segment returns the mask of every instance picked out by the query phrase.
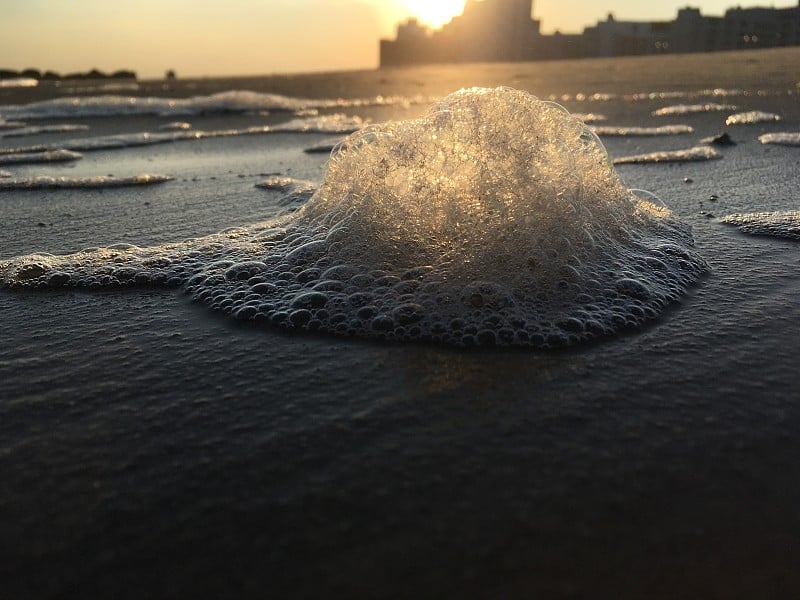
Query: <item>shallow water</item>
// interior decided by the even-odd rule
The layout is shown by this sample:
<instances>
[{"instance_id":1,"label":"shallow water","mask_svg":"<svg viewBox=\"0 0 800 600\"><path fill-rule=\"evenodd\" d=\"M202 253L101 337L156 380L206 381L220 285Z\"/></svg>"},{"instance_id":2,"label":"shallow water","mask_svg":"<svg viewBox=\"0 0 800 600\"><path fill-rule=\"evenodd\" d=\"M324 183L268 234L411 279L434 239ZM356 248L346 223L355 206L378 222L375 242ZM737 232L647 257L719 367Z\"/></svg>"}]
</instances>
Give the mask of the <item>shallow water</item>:
<instances>
[{"instance_id":1,"label":"shallow water","mask_svg":"<svg viewBox=\"0 0 800 600\"><path fill-rule=\"evenodd\" d=\"M0 576L10 597L230 595L238 596L457 597L579 597L607 595L618 597L787 597L800 588L797 572L800 422L795 370L800 354L795 325L800 317L800 246L788 239L748 236L718 221L726 214L796 209L796 147L760 144L759 135L800 128L796 97L768 95L730 100L749 109L780 113L785 120L730 130L738 145L721 149L719 161L617 166L627 186L654 191L692 229L698 250L712 270L678 303L644 328L565 351L467 351L420 344L390 344L282 331L213 314L178 290L0 292L0 475L0 538L16 541L0 549ZM281 133L88 153L72 164L5 166L15 177L112 175L123 177L156 170L175 179L160 185L129 189L16 191L0 193L0 260L34 251L65 252L114 243L161 244L261 221L283 210L280 192L255 187L271 174L321 182L325 157L301 151L327 135ZM674 100L624 100L634 89L621 88L602 108L612 126L659 126L651 111ZM685 136L604 139L612 157L686 148ZM157 130L159 118L88 122L94 135ZM726 112L685 116L697 139L725 131ZM262 117L207 115L192 119L194 128L256 126ZM417 110L375 107L351 112L378 121ZM585 81L568 81L564 90L587 89ZM57 133L23 142L50 143Z\"/></svg>"}]
</instances>

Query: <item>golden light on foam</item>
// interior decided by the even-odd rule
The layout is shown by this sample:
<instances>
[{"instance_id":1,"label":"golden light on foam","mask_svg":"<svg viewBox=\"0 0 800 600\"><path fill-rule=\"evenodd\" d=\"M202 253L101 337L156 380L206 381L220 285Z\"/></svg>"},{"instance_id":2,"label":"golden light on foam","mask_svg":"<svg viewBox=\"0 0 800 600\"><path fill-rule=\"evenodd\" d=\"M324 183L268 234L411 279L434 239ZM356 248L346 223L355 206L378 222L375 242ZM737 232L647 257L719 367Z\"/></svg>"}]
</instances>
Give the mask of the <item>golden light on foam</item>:
<instances>
[{"instance_id":1,"label":"golden light on foam","mask_svg":"<svg viewBox=\"0 0 800 600\"><path fill-rule=\"evenodd\" d=\"M464 8L465 0L405 0L409 13L417 18L424 24L434 28L438 28L448 22L455 16L462 14Z\"/></svg>"}]
</instances>

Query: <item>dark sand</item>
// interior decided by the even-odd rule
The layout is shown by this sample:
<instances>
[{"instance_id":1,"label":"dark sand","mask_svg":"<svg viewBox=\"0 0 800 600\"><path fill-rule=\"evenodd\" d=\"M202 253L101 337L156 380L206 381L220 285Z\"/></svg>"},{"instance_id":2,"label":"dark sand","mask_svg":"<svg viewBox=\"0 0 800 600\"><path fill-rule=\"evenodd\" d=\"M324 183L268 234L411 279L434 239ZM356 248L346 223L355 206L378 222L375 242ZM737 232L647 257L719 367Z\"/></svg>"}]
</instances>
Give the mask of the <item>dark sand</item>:
<instances>
[{"instance_id":1,"label":"dark sand","mask_svg":"<svg viewBox=\"0 0 800 600\"><path fill-rule=\"evenodd\" d=\"M739 145L723 149L723 160L680 165L627 165L619 169L628 186L652 190L689 224L712 272L680 302L644 330L559 352L475 351L287 333L228 319L188 300L180 291L0 293L0 589L7 598L245 597L250 598L791 598L800 593L800 395L797 390L800 246L790 241L746 236L715 219L732 212L797 208L798 148L760 145L760 132L800 130L797 84L800 49L750 53L510 65L483 65L202 83L202 93L234 87L306 96L436 95L464 85L508 84L538 93L640 92L735 87L751 91L731 102L783 114L784 122L728 129ZM89 154L73 166L14 168L14 175L164 172L177 178L164 186L132 190L12 192L0 194L0 258L38 250L61 252L122 241L143 245L171 241L268 218L279 196L253 187L268 171L321 180L325 157L301 152L326 136L279 135L185 143ZM687 147L724 130L725 112L658 120L649 111L686 100L619 101L567 103L571 110L603 112L613 125L691 124L696 133L668 138L607 140L611 156ZM157 129L158 118L136 120L89 120L93 132ZM350 110L379 119L414 114L416 108ZM220 117L191 119L207 129Z\"/></svg>"}]
</instances>

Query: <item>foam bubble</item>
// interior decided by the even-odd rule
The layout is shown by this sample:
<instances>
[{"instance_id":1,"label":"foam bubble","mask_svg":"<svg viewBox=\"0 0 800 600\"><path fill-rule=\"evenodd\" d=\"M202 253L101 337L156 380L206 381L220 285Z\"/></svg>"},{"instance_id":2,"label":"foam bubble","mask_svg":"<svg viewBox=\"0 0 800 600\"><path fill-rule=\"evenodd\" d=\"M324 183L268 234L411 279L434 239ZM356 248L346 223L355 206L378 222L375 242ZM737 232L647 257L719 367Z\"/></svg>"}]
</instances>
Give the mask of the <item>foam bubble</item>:
<instances>
[{"instance_id":1,"label":"foam bubble","mask_svg":"<svg viewBox=\"0 0 800 600\"><path fill-rule=\"evenodd\" d=\"M153 174L139 174L134 176L126 177L104 176L80 177L74 178L64 177L39 176L24 178L16 178L0 181L0 191L50 189L93 189L138 186L162 183L172 180L169 176Z\"/></svg>"},{"instance_id":2,"label":"foam bubble","mask_svg":"<svg viewBox=\"0 0 800 600\"><path fill-rule=\"evenodd\" d=\"M775 133L770 133L759 136L759 141L763 144L772 144L794 146L800 146L800 132L777 132Z\"/></svg>"},{"instance_id":3,"label":"foam bubble","mask_svg":"<svg viewBox=\"0 0 800 600\"><path fill-rule=\"evenodd\" d=\"M671 151L660 151L649 153L620 157L613 160L614 164L640 164L653 163L676 162L698 162L711 160L721 158L722 155L710 147L704 146L697 146L686 149L682 149Z\"/></svg>"},{"instance_id":4,"label":"foam bubble","mask_svg":"<svg viewBox=\"0 0 800 600\"><path fill-rule=\"evenodd\" d=\"M742 232L754 235L762 235L800 240L800 211L779 211L775 212L737 213L722 217L721 222L738 227Z\"/></svg>"},{"instance_id":5,"label":"foam bubble","mask_svg":"<svg viewBox=\"0 0 800 600\"><path fill-rule=\"evenodd\" d=\"M640 137L678 135L691 133L695 130L690 126L686 125L666 125L668 126L650 127L637 127L633 126L627 127L615 127L611 126L593 127L592 130L598 135L604 137L631 137L635 136Z\"/></svg>"},{"instance_id":6,"label":"foam bubble","mask_svg":"<svg viewBox=\"0 0 800 600\"><path fill-rule=\"evenodd\" d=\"M300 211L281 219L184 242L151 248L111 247L64 256L37 254L0 262L0 278L9 287L56 287L65 285L95 288L141 284L181 285L198 300L239 319L262 321L281 327L396 340L415 340L467 345L563 346L616 332L654 318L708 268L694 250L690 229L650 195L626 190L594 133L560 107L519 91L502 88L462 90L443 99L419 119L368 127L348 138L332 155L325 180Z\"/></svg>"},{"instance_id":7,"label":"foam bubble","mask_svg":"<svg viewBox=\"0 0 800 600\"><path fill-rule=\"evenodd\" d=\"M766 122L774 122L782 120L782 117L778 114L761 111L748 111L750 112L738 113L728 116L726 120L726 125L744 125L761 123Z\"/></svg>"}]
</instances>

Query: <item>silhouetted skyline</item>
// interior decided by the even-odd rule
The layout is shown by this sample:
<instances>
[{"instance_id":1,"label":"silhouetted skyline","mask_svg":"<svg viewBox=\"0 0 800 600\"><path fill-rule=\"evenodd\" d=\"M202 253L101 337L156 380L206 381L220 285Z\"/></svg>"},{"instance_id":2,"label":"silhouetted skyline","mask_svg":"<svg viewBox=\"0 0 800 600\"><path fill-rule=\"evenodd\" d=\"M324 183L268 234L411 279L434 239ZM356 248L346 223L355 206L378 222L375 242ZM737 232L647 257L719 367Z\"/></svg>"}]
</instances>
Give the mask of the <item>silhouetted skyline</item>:
<instances>
[{"instance_id":1,"label":"silhouetted skyline","mask_svg":"<svg viewBox=\"0 0 800 600\"><path fill-rule=\"evenodd\" d=\"M377 39L393 36L397 22L416 16L424 23L434 5L439 15L441 0L229 0L223 3L199 2L192 0L119 0L72 0L63 3L52 0L28 0L4 3L0 20L0 67L19 71L30 68L67 73L97 69L109 73L122 69L134 70L143 78L161 77L171 68L181 77L214 76L347 70L376 68L379 59ZM688 0L663 0L657 3L644 3L639 0L571 0L536 0L536 12L543 33L577 33L613 12L618 20L669 20ZM721 14L733 0L700 0L691 3L705 14ZM462 9L457 0L447 0L446 8L455 14ZM775 1L775 7L797 5L794 0Z\"/></svg>"},{"instance_id":2,"label":"silhouetted skyline","mask_svg":"<svg viewBox=\"0 0 800 600\"><path fill-rule=\"evenodd\" d=\"M533 0L467 0L463 12L439 29L431 30L414 18L399 24L395 40L380 40L381 67L434 63L520 61L547 59L580 58L752 49L800 45L800 2L794 8L728 8L723 16L704 15L699 8L689 6L679 9L675 18L668 21L620 21L610 12L605 20L587 28L580 34L542 34L540 21L532 17L534 10Z\"/></svg>"}]
</instances>

